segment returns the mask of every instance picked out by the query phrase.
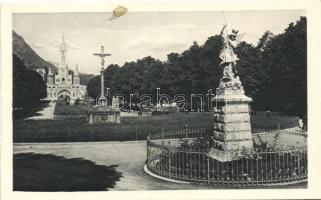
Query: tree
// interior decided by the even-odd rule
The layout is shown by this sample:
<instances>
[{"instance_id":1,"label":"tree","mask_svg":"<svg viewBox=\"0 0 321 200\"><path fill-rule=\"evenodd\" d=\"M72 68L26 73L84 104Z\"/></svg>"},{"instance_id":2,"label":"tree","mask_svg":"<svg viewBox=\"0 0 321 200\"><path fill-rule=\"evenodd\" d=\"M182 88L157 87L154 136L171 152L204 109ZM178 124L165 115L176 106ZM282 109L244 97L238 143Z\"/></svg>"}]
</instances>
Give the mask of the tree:
<instances>
[{"instance_id":1,"label":"tree","mask_svg":"<svg viewBox=\"0 0 321 200\"><path fill-rule=\"evenodd\" d=\"M25 109L33 106L38 104L40 99L47 97L46 88L46 82L42 79L41 75L34 71L27 70L25 65L23 61L17 56L13 53L13 107L22 107Z\"/></svg>"},{"instance_id":2,"label":"tree","mask_svg":"<svg viewBox=\"0 0 321 200\"><path fill-rule=\"evenodd\" d=\"M100 76L96 76L92 78L91 78L88 83L87 88L87 92L89 97L95 98L101 93L101 89Z\"/></svg>"},{"instance_id":3,"label":"tree","mask_svg":"<svg viewBox=\"0 0 321 200\"><path fill-rule=\"evenodd\" d=\"M268 76L268 80L265 87L260 89L263 94L262 96L271 105L267 105L270 109L280 111L294 113L298 115L306 115L307 105L307 52L306 23L306 17L302 17L295 24L291 22L285 32L274 37L270 41L263 49L262 64L266 69Z\"/></svg>"},{"instance_id":4,"label":"tree","mask_svg":"<svg viewBox=\"0 0 321 200\"><path fill-rule=\"evenodd\" d=\"M261 50L262 51L264 50L266 46L267 46L274 36L272 32L270 31L266 31L263 35L259 40L258 44L257 44L256 48Z\"/></svg>"},{"instance_id":5,"label":"tree","mask_svg":"<svg viewBox=\"0 0 321 200\"><path fill-rule=\"evenodd\" d=\"M259 98L259 92L260 88L264 87L267 77L268 76L261 63L262 59L262 53L260 49L249 44L245 42L241 42L236 49L236 52L239 58L239 62L237 63L237 67L238 73L242 83L245 90L246 95L252 97L254 103L254 109L259 109L265 106L265 100Z\"/></svg>"}]
</instances>

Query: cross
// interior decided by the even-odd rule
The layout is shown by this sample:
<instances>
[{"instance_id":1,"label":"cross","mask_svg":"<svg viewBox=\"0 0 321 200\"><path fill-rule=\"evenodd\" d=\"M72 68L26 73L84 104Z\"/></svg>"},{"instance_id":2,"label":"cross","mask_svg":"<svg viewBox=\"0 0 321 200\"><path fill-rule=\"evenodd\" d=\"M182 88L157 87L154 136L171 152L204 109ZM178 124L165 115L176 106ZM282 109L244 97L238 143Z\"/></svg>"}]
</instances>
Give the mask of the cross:
<instances>
[{"instance_id":1,"label":"cross","mask_svg":"<svg viewBox=\"0 0 321 200\"><path fill-rule=\"evenodd\" d=\"M111 54L105 53L104 50L104 46L101 46L101 53L95 53L92 55L99 56L101 59L101 64L102 70L104 68L104 64L105 62L104 58L107 56L111 56Z\"/></svg>"}]
</instances>

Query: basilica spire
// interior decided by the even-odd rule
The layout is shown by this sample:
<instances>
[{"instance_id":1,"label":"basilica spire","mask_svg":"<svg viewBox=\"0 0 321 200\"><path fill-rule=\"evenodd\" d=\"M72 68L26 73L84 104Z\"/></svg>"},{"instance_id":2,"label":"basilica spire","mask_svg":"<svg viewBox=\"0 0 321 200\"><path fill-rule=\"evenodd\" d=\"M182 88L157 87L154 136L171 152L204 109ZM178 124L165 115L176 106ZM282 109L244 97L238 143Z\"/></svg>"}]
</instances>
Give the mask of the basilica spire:
<instances>
[{"instance_id":1,"label":"basilica spire","mask_svg":"<svg viewBox=\"0 0 321 200\"><path fill-rule=\"evenodd\" d=\"M65 61L66 55L66 50L67 52L66 45L64 36L64 32L62 36L62 41L60 50L61 54L61 66L64 67L66 66L66 59Z\"/></svg>"},{"instance_id":2,"label":"basilica spire","mask_svg":"<svg viewBox=\"0 0 321 200\"><path fill-rule=\"evenodd\" d=\"M78 64L76 64L76 67L74 75L75 73L75 75L79 75Z\"/></svg>"}]
</instances>

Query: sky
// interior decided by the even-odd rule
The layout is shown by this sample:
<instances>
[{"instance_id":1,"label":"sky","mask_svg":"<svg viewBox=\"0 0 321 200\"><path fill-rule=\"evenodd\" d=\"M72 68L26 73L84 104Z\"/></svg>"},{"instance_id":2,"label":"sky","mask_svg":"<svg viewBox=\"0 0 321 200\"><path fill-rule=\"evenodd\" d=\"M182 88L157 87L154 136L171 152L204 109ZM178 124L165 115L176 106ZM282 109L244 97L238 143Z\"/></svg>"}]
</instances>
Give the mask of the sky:
<instances>
[{"instance_id":1,"label":"sky","mask_svg":"<svg viewBox=\"0 0 321 200\"><path fill-rule=\"evenodd\" d=\"M106 66L110 64L117 64L121 65L127 62L134 61L149 55L160 60L165 61L169 53L173 52L180 53L190 47L195 40L200 46L206 41L208 37L219 34L222 26L226 23L230 29L236 29L241 33L245 33L243 40L254 45L256 45L263 33L268 30L276 34L282 33L289 23L297 21L300 17L306 15L305 10L243 11L237 11L189 12L129 12L125 15L110 21L111 13L107 12L91 13L18 13L13 14L13 29L24 38L27 43L44 59L51 62L59 63L61 59L59 48L64 33L67 45L67 50L66 61L72 70L77 63L80 72L98 74L100 67L100 59L92 54L100 52L100 46L104 45L106 52L113 54L105 60Z\"/></svg>"}]
</instances>

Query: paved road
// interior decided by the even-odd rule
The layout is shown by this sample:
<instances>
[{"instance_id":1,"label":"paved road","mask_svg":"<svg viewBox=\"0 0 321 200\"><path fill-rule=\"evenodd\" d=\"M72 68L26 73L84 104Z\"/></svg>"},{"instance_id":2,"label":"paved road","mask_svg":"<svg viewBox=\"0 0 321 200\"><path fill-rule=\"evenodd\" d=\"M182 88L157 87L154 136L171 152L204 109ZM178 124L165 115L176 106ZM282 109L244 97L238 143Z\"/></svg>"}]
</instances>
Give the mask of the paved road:
<instances>
[{"instance_id":1,"label":"paved road","mask_svg":"<svg viewBox=\"0 0 321 200\"><path fill-rule=\"evenodd\" d=\"M93 161L98 164L108 165L118 165L116 170L122 173L122 177L111 190L169 190L174 189L178 190L187 189L212 189L223 188L216 186L203 186L184 184L177 184L163 181L150 176L143 171L143 167L146 157L146 141L141 141L135 142L103 142L81 143L62 143L20 144L14 144L14 154L30 152L44 154L53 154L58 156L62 156L66 158L81 158ZM306 184L301 184L299 185L283 187L286 188L301 188L306 187ZM281 188L279 185L277 188Z\"/></svg>"},{"instance_id":2,"label":"paved road","mask_svg":"<svg viewBox=\"0 0 321 200\"><path fill-rule=\"evenodd\" d=\"M36 113L36 116L34 116L24 119L27 120L38 120L49 119L53 119L55 107L56 106L56 102L50 102L47 107L46 107L42 109Z\"/></svg>"}]
</instances>

